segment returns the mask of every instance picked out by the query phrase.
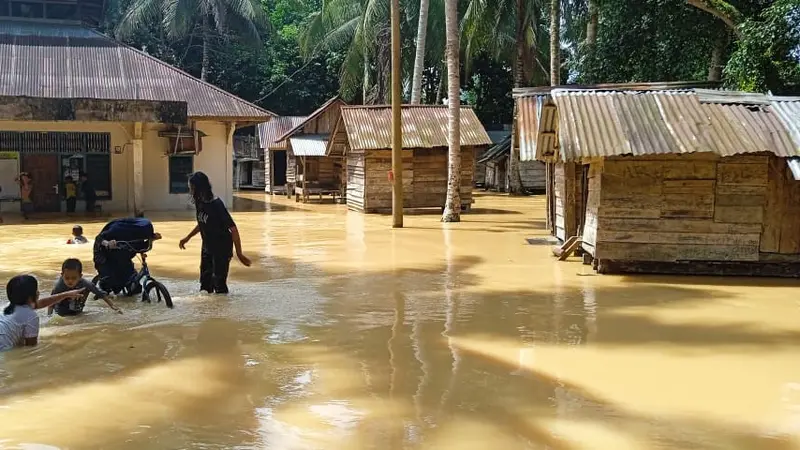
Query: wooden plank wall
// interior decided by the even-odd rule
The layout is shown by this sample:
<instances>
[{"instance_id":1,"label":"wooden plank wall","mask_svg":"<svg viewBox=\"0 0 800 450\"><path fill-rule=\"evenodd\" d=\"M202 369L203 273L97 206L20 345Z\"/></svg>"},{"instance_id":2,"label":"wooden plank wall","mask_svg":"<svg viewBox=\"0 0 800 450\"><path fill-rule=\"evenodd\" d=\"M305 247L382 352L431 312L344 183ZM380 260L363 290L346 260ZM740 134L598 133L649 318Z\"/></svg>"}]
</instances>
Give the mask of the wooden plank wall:
<instances>
[{"instance_id":1,"label":"wooden plank wall","mask_svg":"<svg viewBox=\"0 0 800 450\"><path fill-rule=\"evenodd\" d=\"M729 261L752 262L762 260L770 253L783 254L800 254L800 184L787 175L785 160L767 155L742 155L722 158L711 154L694 154L628 158L608 158L602 165L601 184L597 180L597 168L590 173L589 212L593 211L598 183L601 193L595 219L587 215L587 234L591 238L591 228L596 228L595 257L601 260L673 262L678 261Z\"/></svg>"},{"instance_id":2,"label":"wooden plank wall","mask_svg":"<svg viewBox=\"0 0 800 450\"><path fill-rule=\"evenodd\" d=\"M289 148L287 151L287 162L286 177L287 183L292 183L296 182L296 178L298 159L294 155L293 151Z\"/></svg>"},{"instance_id":3,"label":"wooden plank wall","mask_svg":"<svg viewBox=\"0 0 800 450\"><path fill-rule=\"evenodd\" d=\"M387 175L392 169L392 163L391 150L369 150L365 152L366 164L365 178L366 212L373 212L391 210L392 206L392 184ZM403 149L403 170L404 208L413 207L414 191L413 192L414 172L413 151Z\"/></svg>"},{"instance_id":4,"label":"wooden plank wall","mask_svg":"<svg viewBox=\"0 0 800 450\"><path fill-rule=\"evenodd\" d=\"M530 192L545 192L546 181L545 164L539 161L520 161L520 174L524 188Z\"/></svg>"},{"instance_id":5,"label":"wooden plank wall","mask_svg":"<svg viewBox=\"0 0 800 450\"><path fill-rule=\"evenodd\" d=\"M593 256L596 254L597 230L599 217L599 211L602 188L602 181L603 161L590 164L589 167L587 193L586 217L582 232L583 249Z\"/></svg>"},{"instance_id":6,"label":"wooden plank wall","mask_svg":"<svg viewBox=\"0 0 800 450\"><path fill-rule=\"evenodd\" d=\"M416 149L403 151L403 170L404 208L443 208L446 199L448 168L447 150L443 148L435 149ZM348 205L350 205L350 196L355 196L352 208L368 212L384 212L392 209L392 184L388 178L388 173L391 169L391 150L369 150L361 154L347 153L347 167ZM469 207L472 202L474 159L474 147L463 147L462 152L462 173L461 198L462 206Z\"/></svg>"},{"instance_id":7,"label":"wooden plank wall","mask_svg":"<svg viewBox=\"0 0 800 450\"><path fill-rule=\"evenodd\" d=\"M366 208L365 193L365 156L363 152L351 152L347 153L346 159L347 191L346 201L349 209L364 212Z\"/></svg>"},{"instance_id":8,"label":"wooden plank wall","mask_svg":"<svg viewBox=\"0 0 800 450\"><path fill-rule=\"evenodd\" d=\"M554 186L553 190L555 201L555 236L563 241L579 233L579 223L582 216L583 207L582 202L582 167L575 163L556 163L554 169Z\"/></svg>"}]
</instances>

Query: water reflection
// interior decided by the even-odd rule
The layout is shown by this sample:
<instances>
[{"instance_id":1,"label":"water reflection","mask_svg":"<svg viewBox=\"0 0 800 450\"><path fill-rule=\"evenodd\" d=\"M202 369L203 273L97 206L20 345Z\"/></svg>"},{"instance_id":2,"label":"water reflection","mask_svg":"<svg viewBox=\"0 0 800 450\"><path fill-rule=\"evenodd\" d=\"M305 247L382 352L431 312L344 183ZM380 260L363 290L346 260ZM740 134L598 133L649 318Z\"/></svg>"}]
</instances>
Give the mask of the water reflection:
<instances>
[{"instance_id":1,"label":"water reflection","mask_svg":"<svg viewBox=\"0 0 800 450\"><path fill-rule=\"evenodd\" d=\"M179 253L177 243L191 217L167 215L154 217L165 238L151 255L153 273L164 280L177 298L175 311L122 300L125 316L108 315L100 304L89 304L85 318L45 321L41 347L0 355L0 440L0 449L33 442L58 448L372 449L435 448L621 449L625 448L800 449L796 387L800 374L800 320L794 284L727 283L716 279L587 277L580 263L554 263L546 246L525 245L524 237L544 237L544 231L529 226L540 221L544 206L540 198L478 197L485 213L465 217L460 225L440 225L437 216L409 216L404 230L390 230L388 217L364 217L336 205L299 205L284 199L248 194L245 209L235 217L258 264L251 270L233 265L231 297L197 294L195 248ZM10 226L0 237L0 279L27 269L36 272L48 290L63 259L74 254L89 261L90 249L55 244L64 225ZM89 235L103 224L86 224Z\"/></svg>"}]
</instances>

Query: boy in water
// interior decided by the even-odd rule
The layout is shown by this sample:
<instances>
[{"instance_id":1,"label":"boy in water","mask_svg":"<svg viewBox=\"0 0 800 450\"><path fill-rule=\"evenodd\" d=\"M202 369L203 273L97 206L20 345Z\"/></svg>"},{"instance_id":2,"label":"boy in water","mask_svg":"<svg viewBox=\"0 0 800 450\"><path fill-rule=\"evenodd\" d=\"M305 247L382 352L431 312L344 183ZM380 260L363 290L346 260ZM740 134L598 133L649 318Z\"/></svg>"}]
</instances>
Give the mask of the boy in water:
<instances>
[{"instance_id":1,"label":"boy in water","mask_svg":"<svg viewBox=\"0 0 800 450\"><path fill-rule=\"evenodd\" d=\"M72 238L67 241L67 244L85 244L89 242L83 235L83 231L82 226L78 225L74 225L72 229Z\"/></svg>"},{"instance_id":2,"label":"boy in water","mask_svg":"<svg viewBox=\"0 0 800 450\"><path fill-rule=\"evenodd\" d=\"M48 307L65 299L84 296L83 289L64 292L58 295L45 298L39 298L38 283L37 279L30 275L18 275L9 280L6 290L9 304L3 311L3 315L0 315L0 351L10 350L15 347L37 345L39 332L39 318L34 309Z\"/></svg>"},{"instance_id":3,"label":"boy in water","mask_svg":"<svg viewBox=\"0 0 800 450\"><path fill-rule=\"evenodd\" d=\"M51 293L53 295L77 289L84 289L87 291L85 295L79 298L67 301L63 301L47 309L50 315L54 309L59 316L73 316L82 313L89 293L93 293L98 297L102 298L112 309L121 314L122 312L111 300L109 294L101 290L89 281L83 278L81 261L77 259L71 258L64 261L62 265L62 275L57 281Z\"/></svg>"},{"instance_id":4,"label":"boy in water","mask_svg":"<svg viewBox=\"0 0 800 450\"><path fill-rule=\"evenodd\" d=\"M72 176L66 176L64 186L65 184L65 194L67 214L71 214L75 213L76 209L77 197L77 185L74 180Z\"/></svg>"},{"instance_id":5,"label":"boy in water","mask_svg":"<svg viewBox=\"0 0 800 450\"><path fill-rule=\"evenodd\" d=\"M32 200L33 180L29 173L23 172L15 179L20 185L21 205L21 209L24 219L28 221L30 213L33 213L33 209L34 205Z\"/></svg>"}]
</instances>

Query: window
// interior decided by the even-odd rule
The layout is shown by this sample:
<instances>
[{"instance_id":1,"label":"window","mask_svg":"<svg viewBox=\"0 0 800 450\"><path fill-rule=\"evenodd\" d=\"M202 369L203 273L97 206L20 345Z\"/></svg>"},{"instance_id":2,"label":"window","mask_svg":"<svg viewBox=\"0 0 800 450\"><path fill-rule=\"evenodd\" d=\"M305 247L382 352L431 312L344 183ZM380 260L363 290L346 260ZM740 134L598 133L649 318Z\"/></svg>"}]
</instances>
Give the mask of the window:
<instances>
[{"instance_id":1,"label":"window","mask_svg":"<svg viewBox=\"0 0 800 450\"><path fill-rule=\"evenodd\" d=\"M193 171L193 156L169 156L169 192L172 194L184 194L189 192L188 183L188 178Z\"/></svg>"},{"instance_id":2,"label":"window","mask_svg":"<svg viewBox=\"0 0 800 450\"><path fill-rule=\"evenodd\" d=\"M44 3L24 3L12 2L11 5L11 16L15 17L28 18L44 18Z\"/></svg>"}]
</instances>

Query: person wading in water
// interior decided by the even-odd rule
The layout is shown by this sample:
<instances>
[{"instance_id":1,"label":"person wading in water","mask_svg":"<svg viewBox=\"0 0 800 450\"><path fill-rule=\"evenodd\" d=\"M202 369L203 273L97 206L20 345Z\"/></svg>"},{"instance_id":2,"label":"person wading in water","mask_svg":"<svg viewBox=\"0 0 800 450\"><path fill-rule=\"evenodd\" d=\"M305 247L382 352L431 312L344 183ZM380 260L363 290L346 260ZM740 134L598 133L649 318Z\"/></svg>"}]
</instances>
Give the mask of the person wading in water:
<instances>
[{"instance_id":1,"label":"person wading in water","mask_svg":"<svg viewBox=\"0 0 800 450\"><path fill-rule=\"evenodd\" d=\"M200 275L201 290L211 293L228 294L227 280L230 262L235 247L237 257L244 266L249 267L252 261L243 254L239 232L236 225L221 199L214 196L210 182L206 174L202 172L196 172L190 176L188 181L192 200L196 208L196 215L197 225L178 245L184 251L187 243L200 232L202 240Z\"/></svg>"}]
</instances>

